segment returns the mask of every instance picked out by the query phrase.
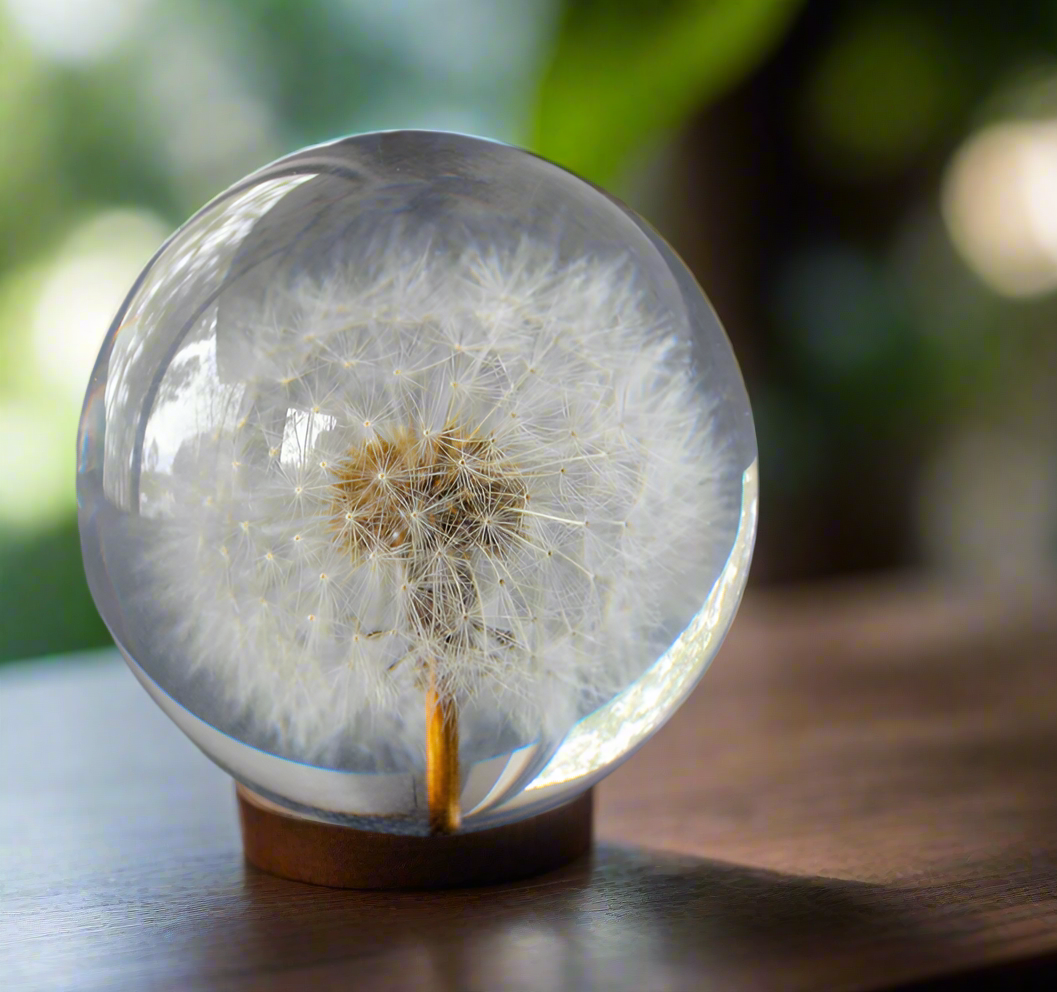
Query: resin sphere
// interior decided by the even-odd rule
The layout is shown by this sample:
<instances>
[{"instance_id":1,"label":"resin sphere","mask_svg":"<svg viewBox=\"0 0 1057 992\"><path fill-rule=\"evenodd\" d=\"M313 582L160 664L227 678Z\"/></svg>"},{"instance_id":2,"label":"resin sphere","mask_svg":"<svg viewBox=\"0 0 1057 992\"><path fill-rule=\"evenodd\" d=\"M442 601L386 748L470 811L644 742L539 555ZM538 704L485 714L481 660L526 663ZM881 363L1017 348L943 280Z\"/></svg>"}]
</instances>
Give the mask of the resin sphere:
<instances>
[{"instance_id":1,"label":"resin sphere","mask_svg":"<svg viewBox=\"0 0 1057 992\"><path fill-rule=\"evenodd\" d=\"M756 448L749 404L729 343L701 290L669 247L632 212L594 187L526 151L445 132L391 132L365 135L298 152L248 177L203 208L160 249L132 288L105 340L88 388L79 437L79 519L87 575L97 606L133 671L158 703L203 751L254 792L307 815L393 832L478 829L571 800L626 757L669 717L707 668L733 619L750 562L757 506Z\"/></svg>"}]
</instances>

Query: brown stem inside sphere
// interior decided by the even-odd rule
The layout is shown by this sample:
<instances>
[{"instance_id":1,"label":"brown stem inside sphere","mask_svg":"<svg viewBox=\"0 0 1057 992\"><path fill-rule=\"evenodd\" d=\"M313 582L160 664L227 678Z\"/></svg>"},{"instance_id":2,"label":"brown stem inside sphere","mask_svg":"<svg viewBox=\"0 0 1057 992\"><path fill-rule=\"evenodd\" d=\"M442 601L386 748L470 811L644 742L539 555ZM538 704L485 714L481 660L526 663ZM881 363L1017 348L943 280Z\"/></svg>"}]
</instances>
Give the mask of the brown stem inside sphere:
<instances>
[{"instance_id":1,"label":"brown stem inside sphere","mask_svg":"<svg viewBox=\"0 0 1057 992\"><path fill-rule=\"evenodd\" d=\"M430 832L436 834L451 834L460 826L458 749L459 745L457 710L453 699L439 694L432 680L426 695L427 742L426 761L427 798Z\"/></svg>"}]
</instances>

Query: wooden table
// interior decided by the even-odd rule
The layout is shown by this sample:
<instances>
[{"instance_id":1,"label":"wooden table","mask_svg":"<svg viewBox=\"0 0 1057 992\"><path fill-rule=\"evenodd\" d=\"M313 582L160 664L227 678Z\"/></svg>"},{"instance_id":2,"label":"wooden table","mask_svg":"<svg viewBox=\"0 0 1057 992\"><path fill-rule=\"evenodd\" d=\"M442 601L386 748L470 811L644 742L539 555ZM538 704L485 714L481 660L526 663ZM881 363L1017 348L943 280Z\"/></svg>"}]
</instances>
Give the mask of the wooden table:
<instances>
[{"instance_id":1,"label":"wooden table","mask_svg":"<svg viewBox=\"0 0 1057 992\"><path fill-rule=\"evenodd\" d=\"M592 858L551 875L503 888L427 894L384 894L321 889L266 876L242 862L231 783L170 725L112 653L10 666L0 674L2 785L0 987L9 990L483 990L877 989L972 972L1004 987L1057 987L1057 600L1054 588L970 595L904 584L819 589L750 598L713 669L683 711L598 790L597 849Z\"/></svg>"}]
</instances>

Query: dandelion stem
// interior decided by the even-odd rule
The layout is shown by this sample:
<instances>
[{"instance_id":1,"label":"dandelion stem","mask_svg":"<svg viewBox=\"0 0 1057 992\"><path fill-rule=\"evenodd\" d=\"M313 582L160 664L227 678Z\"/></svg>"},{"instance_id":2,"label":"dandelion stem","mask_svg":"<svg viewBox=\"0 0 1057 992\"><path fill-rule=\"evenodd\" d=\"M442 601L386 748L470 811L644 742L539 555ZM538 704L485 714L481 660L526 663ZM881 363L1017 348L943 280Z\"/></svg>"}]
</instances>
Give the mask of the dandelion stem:
<instances>
[{"instance_id":1,"label":"dandelion stem","mask_svg":"<svg viewBox=\"0 0 1057 992\"><path fill-rule=\"evenodd\" d=\"M434 681L431 666L431 682L426 694L427 745L426 754L427 799L430 831L434 834L447 834L455 832L460 825L458 743L459 737L457 711L454 700L438 692Z\"/></svg>"}]
</instances>

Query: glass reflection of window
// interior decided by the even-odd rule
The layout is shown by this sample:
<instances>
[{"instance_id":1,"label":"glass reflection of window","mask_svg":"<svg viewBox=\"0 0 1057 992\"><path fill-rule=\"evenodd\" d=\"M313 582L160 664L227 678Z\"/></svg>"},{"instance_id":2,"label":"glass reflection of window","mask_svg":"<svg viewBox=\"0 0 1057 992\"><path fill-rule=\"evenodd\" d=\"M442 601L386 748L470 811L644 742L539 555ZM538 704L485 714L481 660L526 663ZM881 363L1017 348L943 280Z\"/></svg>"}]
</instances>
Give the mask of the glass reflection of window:
<instances>
[{"instance_id":1,"label":"glass reflection of window","mask_svg":"<svg viewBox=\"0 0 1057 992\"><path fill-rule=\"evenodd\" d=\"M138 410L150 401L151 378L141 370L168 365L164 353L183 348L183 342L151 331L162 324L184 329L195 309L207 303L212 292L220 285L240 244L260 218L285 194L312 177L312 173L279 178L258 184L226 201L224 210L197 223L191 231L178 232L166 254L165 264L150 268L123 318L112 347L105 398L107 424L103 477L104 492L111 503L127 511L136 500L135 459L138 439L145 456L151 451L145 437L137 439ZM131 384L139 386L133 395Z\"/></svg>"},{"instance_id":2,"label":"glass reflection of window","mask_svg":"<svg viewBox=\"0 0 1057 992\"><path fill-rule=\"evenodd\" d=\"M313 448L320 433L334 428L338 422L334 416L308 410L292 408L288 410L279 459L285 464L300 465L305 462L306 455Z\"/></svg>"}]
</instances>

